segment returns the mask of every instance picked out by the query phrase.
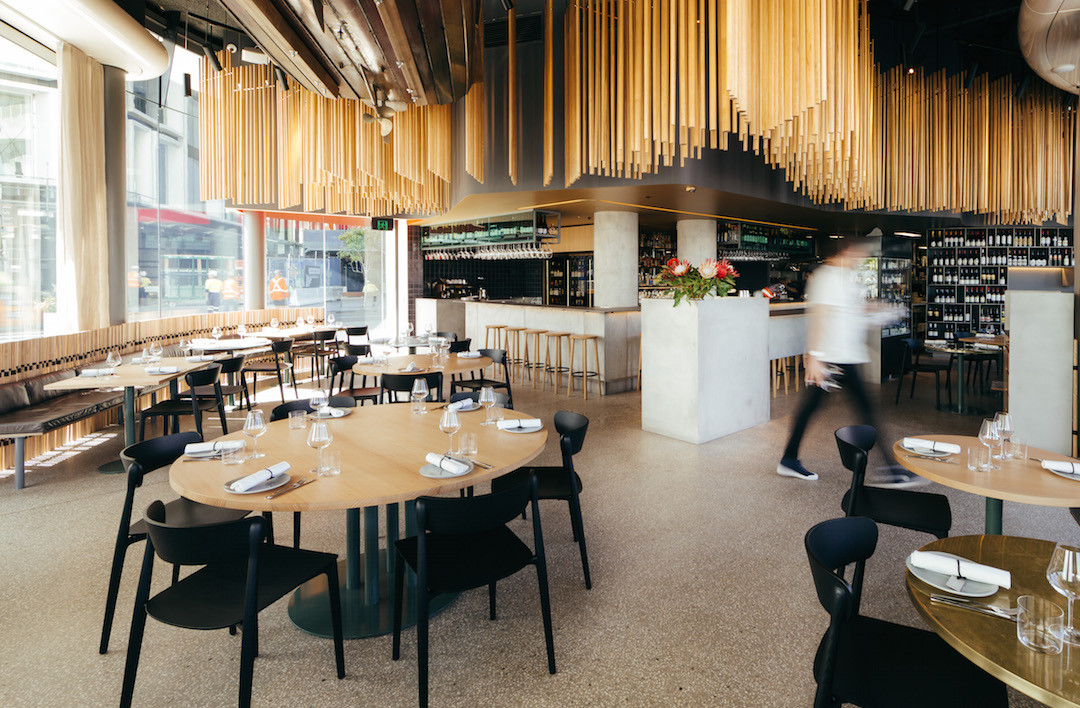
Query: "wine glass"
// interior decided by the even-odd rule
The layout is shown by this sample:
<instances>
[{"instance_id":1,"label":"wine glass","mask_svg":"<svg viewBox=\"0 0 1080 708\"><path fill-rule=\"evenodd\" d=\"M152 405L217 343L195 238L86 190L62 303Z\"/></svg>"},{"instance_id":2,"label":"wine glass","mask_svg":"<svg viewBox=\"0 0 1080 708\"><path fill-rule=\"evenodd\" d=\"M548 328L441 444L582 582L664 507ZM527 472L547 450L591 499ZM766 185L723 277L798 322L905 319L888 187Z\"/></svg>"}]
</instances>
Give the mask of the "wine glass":
<instances>
[{"instance_id":1,"label":"wine glass","mask_svg":"<svg viewBox=\"0 0 1080 708\"><path fill-rule=\"evenodd\" d=\"M324 417L325 410L328 406L329 401L328 396L322 389L316 389L313 392L309 400L309 404L313 409L317 417Z\"/></svg>"},{"instance_id":2,"label":"wine glass","mask_svg":"<svg viewBox=\"0 0 1080 708\"><path fill-rule=\"evenodd\" d=\"M429 388L426 379L422 377L417 377L414 381L411 391L412 408L412 412L416 414L426 414L427 412L424 402L429 394Z\"/></svg>"},{"instance_id":3,"label":"wine glass","mask_svg":"<svg viewBox=\"0 0 1080 708\"><path fill-rule=\"evenodd\" d=\"M178 344L178 348L180 352L186 354L190 351L191 347L190 343L184 338L180 338Z\"/></svg>"},{"instance_id":4,"label":"wine glass","mask_svg":"<svg viewBox=\"0 0 1080 708\"><path fill-rule=\"evenodd\" d=\"M978 438L989 449L991 460L987 463L986 470L1000 469L1000 467L993 464L992 448L994 447L999 439L996 423L990 419L984 419L980 428Z\"/></svg>"},{"instance_id":5,"label":"wine glass","mask_svg":"<svg viewBox=\"0 0 1080 708\"><path fill-rule=\"evenodd\" d=\"M406 332L407 338L411 339L413 332L413 325L411 322L407 322L406 325Z\"/></svg>"},{"instance_id":6,"label":"wine glass","mask_svg":"<svg viewBox=\"0 0 1080 708\"><path fill-rule=\"evenodd\" d=\"M106 363L108 367L114 369L122 363L122 359L120 355L117 351L114 350L109 352L106 359Z\"/></svg>"},{"instance_id":7,"label":"wine glass","mask_svg":"<svg viewBox=\"0 0 1080 708\"><path fill-rule=\"evenodd\" d=\"M163 348L159 341L154 340L149 347L149 356L151 361L160 361L163 354Z\"/></svg>"},{"instance_id":8,"label":"wine glass","mask_svg":"<svg viewBox=\"0 0 1080 708\"><path fill-rule=\"evenodd\" d=\"M1068 599L1068 606L1067 623L1064 634L1064 638L1068 643L1080 645L1080 631L1074 625L1074 615L1073 610L1074 602L1080 595L1080 548L1065 545L1057 543L1046 571L1047 580L1054 589Z\"/></svg>"},{"instance_id":9,"label":"wine glass","mask_svg":"<svg viewBox=\"0 0 1080 708\"><path fill-rule=\"evenodd\" d=\"M236 333L240 338L244 338L247 334L247 328L245 324L239 324L236 328Z\"/></svg>"},{"instance_id":10,"label":"wine glass","mask_svg":"<svg viewBox=\"0 0 1080 708\"><path fill-rule=\"evenodd\" d=\"M249 459L257 459L265 456L265 453L259 453L257 450L257 438L267 431L267 424L262 410L254 408L247 413L243 428L243 433L252 439L253 448Z\"/></svg>"},{"instance_id":11,"label":"wine glass","mask_svg":"<svg viewBox=\"0 0 1080 708\"><path fill-rule=\"evenodd\" d=\"M270 327L273 329L278 329L280 323L278 319L276 317L271 319L270 323Z\"/></svg>"},{"instance_id":12,"label":"wine glass","mask_svg":"<svg viewBox=\"0 0 1080 708\"><path fill-rule=\"evenodd\" d=\"M452 454L453 450L453 435L459 430L461 426L458 414L456 409L446 407L443 411L439 426L440 431L448 434L449 438L449 448L446 454L448 456Z\"/></svg>"},{"instance_id":13,"label":"wine glass","mask_svg":"<svg viewBox=\"0 0 1080 708\"><path fill-rule=\"evenodd\" d=\"M212 337L216 340L220 340L223 333L221 327L215 325L211 332Z\"/></svg>"},{"instance_id":14,"label":"wine glass","mask_svg":"<svg viewBox=\"0 0 1080 708\"><path fill-rule=\"evenodd\" d=\"M994 419L1001 442L1000 444L1001 452L1000 456L995 456L995 459L1003 459L1001 460L1011 459L1011 455L1006 452L1006 443L1014 432L1012 416L1007 412L1000 412L996 414Z\"/></svg>"},{"instance_id":15,"label":"wine glass","mask_svg":"<svg viewBox=\"0 0 1080 708\"><path fill-rule=\"evenodd\" d=\"M323 451L333 440L333 436L326 422L322 420L315 420L309 427L309 431L307 441L307 445L312 448L318 450L318 460L317 467L310 471L319 476L324 466L323 463Z\"/></svg>"},{"instance_id":16,"label":"wine glass","mask_svg":"<svg viewBox=\"0 0 1080 708\"><path fill-rule=\"evenodd\" d=\"M312 327L315 323L315 319L313 315L310 315L306 316L305 321L308 327Z\"/></svg>"},{"instance_id":17,"label":"wine glass","mask_svg":"<svg viewBox=\"0 0 1080 708\"><path fill-rule=\"evenodd\" d=\"M486 386L481 389L478 401L486 410L486 419L481 425L492 425L494 422L492 416L492 408L496 402L494 390L491 386Z\"/></svg>"},{"instance_id":18,"label":"wine glass","mask_svg":"<svg viewBox=\"0 0 1080 708\"><path fill-rule=\"evenodd\" d=\"M325 318L326 325L331 326L335 325L336 320L336 316L332 313L328 313Z\"/></svg>"}]
</instances>

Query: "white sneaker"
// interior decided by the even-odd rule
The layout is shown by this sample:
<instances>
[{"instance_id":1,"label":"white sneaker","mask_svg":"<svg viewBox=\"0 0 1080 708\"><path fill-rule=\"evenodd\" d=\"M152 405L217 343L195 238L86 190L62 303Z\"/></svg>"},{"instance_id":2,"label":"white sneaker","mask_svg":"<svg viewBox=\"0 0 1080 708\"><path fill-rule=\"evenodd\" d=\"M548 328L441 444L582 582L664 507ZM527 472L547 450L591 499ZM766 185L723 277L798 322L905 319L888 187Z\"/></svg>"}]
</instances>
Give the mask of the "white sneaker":
<instances>
[{"instance_id":1,"label":"white sneaker","mask_svg":"<svg viewBox=\"0 0 1080 708\"><path fill-rule=\"evenodd\" d=\"M798 459L788 458L783 458L776 468L777 473L782 476L805 480L808 481L813 481L818 479L818 475L806 469Z\"/></svg>"}]
</instances>

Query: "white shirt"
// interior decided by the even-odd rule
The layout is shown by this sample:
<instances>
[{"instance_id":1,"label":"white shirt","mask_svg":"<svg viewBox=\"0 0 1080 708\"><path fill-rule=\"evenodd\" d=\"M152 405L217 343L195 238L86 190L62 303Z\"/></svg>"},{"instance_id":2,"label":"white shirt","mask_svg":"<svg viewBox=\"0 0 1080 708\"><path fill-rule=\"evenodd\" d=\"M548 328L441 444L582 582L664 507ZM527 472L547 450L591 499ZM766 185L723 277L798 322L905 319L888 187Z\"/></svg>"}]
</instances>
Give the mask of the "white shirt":
<instances>
[{"instance_id":1,"label":"white shirt","mask_svg":"<svg viewBox=\"0 0 1080 708\"><path fill-rule=\"evenodd\" d=\"M808 282L806 296L811 312L811 325L822 328L810 340L814 350L809 353L821 361L838 364L855 364L868 362L870 358L867 343L867 333L868 321L866 304L861 294L856 272L850 268L824 264L814 271Z\"/></svg>"}]
</instances>

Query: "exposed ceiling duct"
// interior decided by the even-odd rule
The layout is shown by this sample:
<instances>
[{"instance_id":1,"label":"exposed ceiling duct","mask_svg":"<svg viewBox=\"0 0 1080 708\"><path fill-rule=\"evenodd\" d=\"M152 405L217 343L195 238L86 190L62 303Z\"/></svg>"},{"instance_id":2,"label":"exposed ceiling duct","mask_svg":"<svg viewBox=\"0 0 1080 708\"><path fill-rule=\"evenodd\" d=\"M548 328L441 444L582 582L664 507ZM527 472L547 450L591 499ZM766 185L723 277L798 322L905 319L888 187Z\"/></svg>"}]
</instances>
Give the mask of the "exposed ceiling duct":
<instances>
[{"instance_id":1,"label":"exposed ceiling duct","mask_svg":"<svg viewBox=\"0 0 1080 708\"><path fill-rule=\"evenodd\" d=\"M1042 78L1052 85L1073 94L1080 94L1080 4L1080 0L1024 0L1018 16L1018 38L1021 49L1029 65Z\"/></svg>"}]
</instances>

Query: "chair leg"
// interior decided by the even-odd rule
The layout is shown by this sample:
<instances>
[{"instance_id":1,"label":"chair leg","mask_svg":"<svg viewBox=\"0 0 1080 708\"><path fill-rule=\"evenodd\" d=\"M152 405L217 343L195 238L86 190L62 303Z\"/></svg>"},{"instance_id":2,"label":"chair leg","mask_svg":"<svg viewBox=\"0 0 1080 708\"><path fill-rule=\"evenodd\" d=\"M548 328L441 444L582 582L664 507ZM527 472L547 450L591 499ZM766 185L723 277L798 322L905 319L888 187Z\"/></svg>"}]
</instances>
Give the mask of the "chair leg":
<instances>
[{"instance_id":1,"label":"chair leg","mask_svg":"<svg viewBox=\"0 0 1080 708\"><path fill-rule=\"evenodd\" d=\"M539 590L544 628L549 674L556 674L551 612L546 565L541 555L536 564Z\"/></svg>"},{"instance_id":2,"label":"chair leg","mask_svg":"<svg viewBox=\"0 0 1080 708\"><path fill-rule=\"evenodd\" d=\"M196 429L201 439L205 439L202 428L202 418L201 409L194 415L195 421Z\"/></svg>"},{"instance_id":3,"label":"chair leg","mask_svg":"<svg viewBox=\"0 0 1080 708\"><path fill-rule=\"evenodd\" d=\"M219 416L219 420L221 425L222 433L224 435L228 434L227 424L226 420L224 402L223 400L219 399L217 403L217 408Z\"/></svg>"},{"instance_id":4,"label":"chair leg","mask_svg":"<svg viewBox=\"0 0 1080 708\"><path fill-rule=\"evenodd\" d=\"M416 615L418 670L418 682L419 704L421 708L428 708L428 668L429 658L428 654L429 628L429 602L426 589L417 587L417 602Z\"/></svg>"},{"instance_id":5,"label":"chair leg","mask_svg":"<svg viewBox=\"0 0 1080 708\"><path fill-rule=\"evenodd\" d=\"M106 602L102 633L99 646L99 654L107 654L118 594L126 551L130 544L128 535L122 532L123 536L118 538L114 551Z\"/></svg>"},{"instance_id":6,"label":"chair leg","mask_svg":"<svg viewBox=\"0 0 1080 708\"><path fill-rule=\"evenodd\" d=\"M274 534L273 517L272 513L268 511L263 511L262 516L265 522L266 534L266 542L272 544L274 543Z\"/></svg>"},{"instance_id":7,"label":"chair leg","mask_svg":"<svg viewBox=\"0 0 1080 708\"><path fill-rule=\"evenodd\" d=\"M172 571L171 584L174 585L179 581L180 565L178 564L173 564Z\"/></svg>"},{"instance_id":8,"label":"chair leg","mask_svg":"<svg viewBox=\"0 0 1080 708\"><path fill-rule=\"evenodd\" d=\"M339 580L336 562L332 562L328 565L326 573L329 591L329 598L334 637L334 647L337 678L341 679L345 677L345 671L343 647L343 635Z\"/></svg>"},{"instance_id":9,"label":"chair leg","mask_svg":"<svg viewBox=\"0 0 1080 708\"><path fill-rule=\"evenodd\" d=\"M489 619L494 622L497 619L496 612L496 583L493 582L488 585L489 595Z\"/></svg>"},{"instance_id":10,"label":"chair leg","mask_svg":"<svg viewBox=\"0 0 1080 708\"><path fill-rule=\"evenodd\" d=\"M140 442L145 440L145 432L146 420L147 416L144 414L140 414L140 422L139 435L138 439Z\"/></svg>"},{"instance_id":11,"label":"chair leg","mask_svg":"<svg viewBox=\"0 0 1080 708\"><path fill-rule=\"evenodd\" d=\"M400 659L400 641L403 609L403 589L404 583L405 563L399 558L393 572L392 618L393 628L392 651L392 659L396 661ZM396 549L390 548L387 553L396 553Z\"/></svg>"},{"instance_id":12,"label":"chair leg","mask_svg":"<svg viewBox=\"0 0 1080 708\"><path fill-rule=\"evenodd\" d=\"M940 373L936 370L934 371L935 381L935 385L936 407L939 408L941 407L940 394Z\"/></svg>"},{"instance_id":13,"label":"chair leg","mask_svg":"<svg viewBox=\"0 0 1080 708\"><path fill-rule=\"evenodd\" d=\"M579 546L580 553L584 576L586 589L591 589L591 578L587 555L587 551L580 505L579 501L576 497L572 496L569 502L571 520L574 537Z\"/></svg>"},{"instance_id":14,"label":"chair leg","mask_svg":"<svg viewBox=\"0 0 1080 708\"><path fill-rule=\"evenodd\" d=\"M242 708L248 708L251 703L254 661L258 653L257 642L258 630L257 621L253 622L245 621L242 627L239 697L238 705Z\"/></svg>"},{"instance_id":15,"label":"chair leg","mask_svg":"<svg viewBox=\"0 0 1080 708\"><path fill-rule=\"evenodd\" d=\"M145 605L149 597L154 555L152 547L147 540L134 609L129 637L120 704L121 708L130 708L132 701L135 681L138 667L146 619Z\"/></svg>"},{"instance_id":16,"label":"chair leg","mask_svg":"<svg viewBox=\"0 0 1080 708\"><path fill-rule=\"evenodd\" d=\"M293 512L293 544L294 548L299 549L300 547L301 523L301 512Z\"/></svg>"}]
</instances>

